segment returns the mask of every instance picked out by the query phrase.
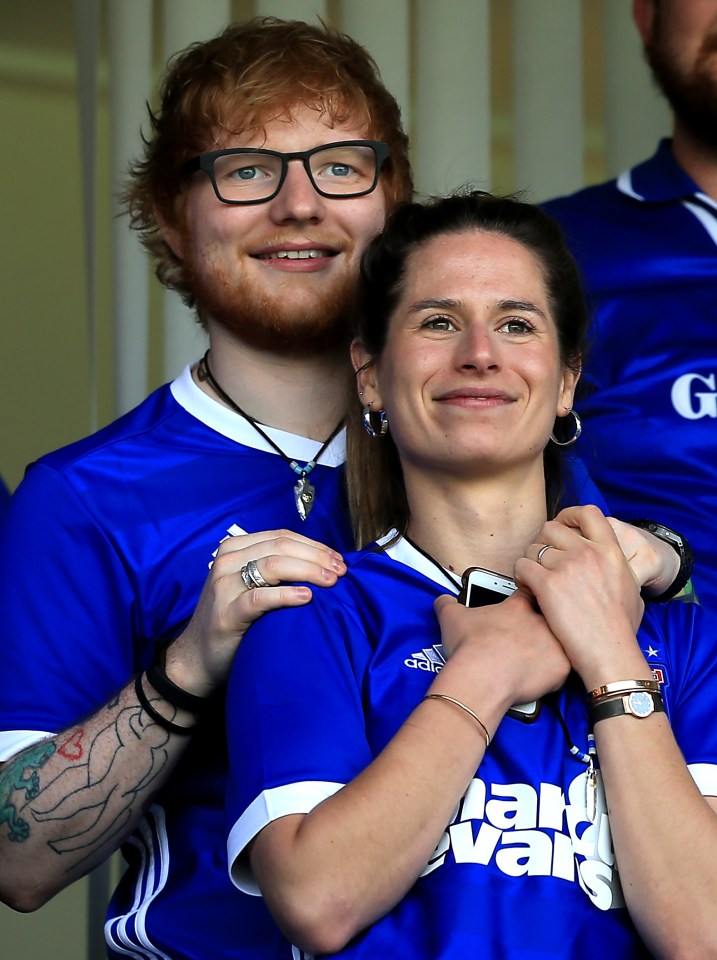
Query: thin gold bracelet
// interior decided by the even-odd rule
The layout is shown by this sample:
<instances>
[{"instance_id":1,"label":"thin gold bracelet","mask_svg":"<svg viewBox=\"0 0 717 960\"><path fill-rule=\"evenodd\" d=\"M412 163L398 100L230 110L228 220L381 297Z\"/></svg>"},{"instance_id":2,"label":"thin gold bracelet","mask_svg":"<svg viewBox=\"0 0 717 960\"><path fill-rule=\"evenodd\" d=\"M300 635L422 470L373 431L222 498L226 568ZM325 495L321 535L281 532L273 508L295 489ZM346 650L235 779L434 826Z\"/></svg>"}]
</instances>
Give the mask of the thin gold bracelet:
<instances>
[{"instance_id":1,"label":"thin gold bracelet","mask_svg":"<svg viewBox=\"0 0 717 960\"><path fill-rule=\"evenodd\" d=\"M429 693L424 696L424 700L433 699L446 701L455 705L469 715L480 727L485 736L486 744L486 749L490 746L491 737L486 726L480 718L467 706L458 700L448 695L433 693Z\"/></svg>"}]
</instances>

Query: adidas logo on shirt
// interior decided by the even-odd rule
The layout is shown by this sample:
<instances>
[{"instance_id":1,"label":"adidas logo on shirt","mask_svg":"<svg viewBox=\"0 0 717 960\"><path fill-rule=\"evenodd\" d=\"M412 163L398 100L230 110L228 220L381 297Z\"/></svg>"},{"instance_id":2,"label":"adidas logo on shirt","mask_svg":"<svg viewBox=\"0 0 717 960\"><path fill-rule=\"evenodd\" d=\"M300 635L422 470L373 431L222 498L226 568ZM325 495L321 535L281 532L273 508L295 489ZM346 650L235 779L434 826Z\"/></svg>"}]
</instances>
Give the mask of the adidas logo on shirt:
<instances>
[{"instance_id":1,"label":"adidas logo on shirt","mask_svg":"<svg viewBox=\"0 0 717 960\"><path fill-rule=\"evenodd\" d=\"M404 665L410 668L438 674L447 661L441 644L436 644L428 648L425 648L421 651L413 654L404 660Z\"/></svg>"}]
</instances>

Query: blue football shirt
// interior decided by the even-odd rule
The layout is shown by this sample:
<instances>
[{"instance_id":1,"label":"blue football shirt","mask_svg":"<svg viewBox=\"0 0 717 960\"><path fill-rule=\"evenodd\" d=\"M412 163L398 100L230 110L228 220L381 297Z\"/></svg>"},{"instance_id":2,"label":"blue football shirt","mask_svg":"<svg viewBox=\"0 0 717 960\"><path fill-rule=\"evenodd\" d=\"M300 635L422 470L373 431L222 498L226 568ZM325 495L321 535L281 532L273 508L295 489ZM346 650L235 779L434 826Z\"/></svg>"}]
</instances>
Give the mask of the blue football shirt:
<instances>
[{"instance_id":1,"label":"blue football shirt","mask_svg":"<svg viewBox=\"0 0 717 960\"><path fill-rule=\"evenodd\" d=\"M648 957L625 908L610 838L609 818L601 789L595 824L586 817L586 765L570 752L560 719L561 714L573 743L586 752L588 743L586 694L576 677L557 696L546 699L537 723L527 725L508 717L502 722L471 784L421 876L399 904L336 955L348 958L392 957L401 960L463 960L467 957L500 957L504 960L581 959L594 957L595 945L614 960ZM258 894L242 852L266 823L285 815L309 812L368 767L418 704L444 661L433 602L451 589L433 565L403 540L385 552L368 550L349 557L349 571L332 590L318 592L310 606L273 612L251 627L236 657L226 697L230 758L228 802L228 861L240 889ZM717 636L700 607L675 602L648 609L639 633L640 644L661 683L674 733L696 782L705 795L717 795L717 728L713 722L717 675ZM292 957L288 943L271 957ZM398 796L394 816L403 816Z\"/></svg>"},{"instance_id":2,"label":"blue football shirt","mask_svg":"<svg viewBox=\"0 0 717 960\"><path fill-rule=\"evenodd\" d=\"M31 466L12 499L0 536L0 643L4 652L0 679L0 759L95 712L152 659L156 642L176 635L193 612L216 550L224 538L239 533L290 527L343 551L352 543L343 497L344 437L339 435L324 453L312 475L317 500L306 522L299 519L294 501L295 476L288 465L248 423L198 390L188 370L173 384L161 388L136 409L97 434L47 456ZM234 960L260 956L278 936L260 899L240 895L229 881L225 856L224 806L226 751L223 701L218 698L173 774L122 851L130 864L110 907L106 929L110 957ZM316 456L320 443L269 429L278 445L301 464ZM105 746L119 753L128 728L109 723L104 735ZM27 798L20 789L12 797L16 817L27 816ZM57 844L58 851L92 841L92 833ZM86 776L99 779L113 773L97 769L89 756Z\"/></svg>"}]
</instances>

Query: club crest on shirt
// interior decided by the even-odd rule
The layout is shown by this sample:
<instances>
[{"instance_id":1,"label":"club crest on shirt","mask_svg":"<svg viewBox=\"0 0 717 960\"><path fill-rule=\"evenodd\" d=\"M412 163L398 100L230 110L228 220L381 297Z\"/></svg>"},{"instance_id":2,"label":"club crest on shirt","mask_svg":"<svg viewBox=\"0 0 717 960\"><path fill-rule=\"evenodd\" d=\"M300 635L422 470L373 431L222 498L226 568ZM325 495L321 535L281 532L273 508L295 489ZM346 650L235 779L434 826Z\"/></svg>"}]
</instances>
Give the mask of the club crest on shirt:
<instances>
[{"instance_id":1,"label":"club crest on shirt","mask_svg":"<svg viewBox=\"0 0 717 960\"><path fill-rule=\"evenodd\" d=\"M649 643L642 650L654 677L660 685L663 696L666 690L670 685L669 678L666 665L663 661L663 652L661 648Z\"/></svg>"}]
</instances>

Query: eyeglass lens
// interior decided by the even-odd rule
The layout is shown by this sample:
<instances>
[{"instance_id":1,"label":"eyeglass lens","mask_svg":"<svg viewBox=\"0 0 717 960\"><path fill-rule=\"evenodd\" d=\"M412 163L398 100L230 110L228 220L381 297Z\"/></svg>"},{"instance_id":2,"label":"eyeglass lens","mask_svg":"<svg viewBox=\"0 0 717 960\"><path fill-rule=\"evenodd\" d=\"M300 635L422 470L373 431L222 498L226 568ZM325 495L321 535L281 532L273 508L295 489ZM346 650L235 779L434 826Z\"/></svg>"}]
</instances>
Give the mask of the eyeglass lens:
<instances>
[{"instance_id":1,"label":"eyeglass lens","mask_svg":"<svg viewBox=\"0 0 717 960\"><path fill-rule=\"evenodd\" d=\"M308 159L308 166L314 187L321 193L333 196L343 196L368 192L374 187L377 176L377 161L375 151L370 146L347 145L340 144L316 151ZM214 159L214 177L219 195L227 201L250 201L268 198L276 192L281 181L283 161L281 157L268 154L244 152L235 154L222 155Z\"/></svg>"}]
</instances>

